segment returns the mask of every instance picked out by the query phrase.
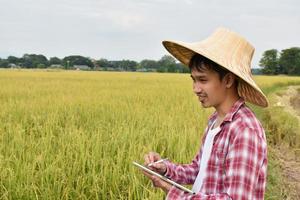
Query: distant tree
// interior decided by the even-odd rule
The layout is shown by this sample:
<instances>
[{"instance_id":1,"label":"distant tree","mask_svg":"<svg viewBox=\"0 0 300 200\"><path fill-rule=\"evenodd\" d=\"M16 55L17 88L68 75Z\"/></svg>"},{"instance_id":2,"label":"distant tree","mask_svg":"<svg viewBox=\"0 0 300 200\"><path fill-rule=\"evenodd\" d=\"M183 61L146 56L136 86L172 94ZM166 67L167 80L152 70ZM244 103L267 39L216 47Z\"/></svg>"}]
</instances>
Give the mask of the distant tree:
<instances>
[{"instance_id":1,"label":"distant tree","mask_svg":"<svg viewBox=\"0 0 300 200\"><path fill-rule=\"evenodd\" d=\"M189 67L182 64L183 63L178 63L176 64L177 66L177 72L184 73L190 73L190 71Z\"/></svg>"},{"instance_id":2,"label":"distant tree","mask_svg":"<svg viewBox=\"0 0 300 200\"><path fill-rule=\"evenodd\" d=\"M164 55L158 62L160 62L158 63L164 66L172 65L176 64L176 62L175 58L172 58L174 57L168 55Z\"/></svg>"},{"instance_id":3,"label":"distant tree","mask_svg":"<svg viewBox=\"0 0 300 200\"><path fill-rule=\"evenodd\" d=\"M280 70L283 73L290 75L300 75L300 48L298 47L292 47L294 48L285 49L281 51L279 62Z\"/></svg>"},{"instance_id":4,"label":"distant tree","mask_svg":"<svg viewBox=\"0 0 300 200\"><path fill-rule=\"evenodd\" d=\"M158 65L157 61L153 60L145 59L141 61L140 64L141 68L149 69L153 69L158 67Z\"/></svg>"},{"instance_id":5,"label":"distant tree","mask_svg":"<svg viewBox=\"0 0 300 200\"><path fill-rule=\"evenodd\" d=\"M23 64L22 65L26 68L33 68L33 61L29 55L28 54L24 54L23 57Z\"/></svg>"},{"instance_id":6,"label":"distant tree","mask_svg":"<svg viewBox=\"0 0 300 200\"><path fill-rule=\"evenodd\" d=\"M46 65L44 64L39 64L38 63L37 68L42 68L40 69L45 68L46 68Z\"/></svg>"},{"instance_id":7,"label":"distant tree","mask_svg":"<svg viewBox=\"0 0 300 200\"><path fill-rule=\"evenodd\" d=\"M278 51L275 49L271 49L264 52L262 57L259 62L259 65L263 68L262 71L265 74L277 74L279 73L278 56Z\"/></svg>"},{"instance_id":8,"label":"distant tree","mask_svg":"<svg viewBox=\"0 0 300 200\"><path fill-rule=\"evenodd\" d=\"M122 60L120 61L115 61L115 66L118 68L128 71L136 71L138 64L136 61L128 60Z\"/></svg>"},{"instance_id":9,"label":"distant tree","mask_svg":"<svg viewBox=\"0 0 300 200\"><path fill-rule=\"evenodd\" d=\"M19 62L19 58L18 58L14 56L8 56L7 61L10 63L16 64L16 66Z\"/></svg>"},{"instance_id":10,"label":"distant tree","mask_svg":"<svg viewBox=\"0 0 300 200\"><path fill-rule=\"evenodd\" d=\"M158 68L157 72L168 72L185 73L189 73L190 71L190 69L186 66L181 63L176 63L176 59L171 56L167 55L165 55L157 62Z\"/></svg>"},{"instance_id":11,"label":"distant tree","mask_svg":"<svg viewBox=\"0 0 300 200\"><path fill-rule=\"evenodd\" d=\"M44 55L38 54L40 55L31 54L31 55L33 59L33 64L36 68L37 67L40 65L44 65L45 67L49 65L48 60Z\"/></svg>"},{"instance_id":12,"label":"distant tree","mask_svg":"<svg viewBox=\"0 0 300 200\"><path fill-rule=\"evenodd\" d=\"M1 59L0 57L0 68L8 68L8 67L9 61L8 63L7 59Z\"/></svg>"},{"instance_id":13,"label":"distant tree","mask_svg":"<svg viewBox=\"0 0 300 200\"><path fill-rule=\"evenodd\" d=\"M161 59L157 61L155 60L145 59L138 63L138 62L131 60L120 60L112 61L102 58L98 60L93 60L89 58L78 55L73 55L65 57L62 60L57 57L52 57L48 60L44 55L40 54L25 54L20 58L14 56L10 56L6 59L0 59L0 67L9 67L9 64L15 64L25 68L45 68L51 65L61 65L69 69L73 68L74 65L85 65L96 70L95 66L102 68L105 70L114 70L118 71L122 70L127 71L135 71L139 68L150 69L152 70L144 70L147 71L169 72L184 73L189 73L190 71L188 67L183 65L182 63L176 62L175 58L169 55L164 55Z\"/></svg>"},{"instance_id":14,"label":"distant tree","mask_svg":"<svg viewBox=\"0 0 300 200\"><path fill-rule=\"evenodd\" d=\"M262 73L262 69L258 68L252 68L251 71L253 75L261 75Z\"/></svg>"},{"instance_id":15,"label":"distant tree","mask_svg":"<svg viewBox=\"0 0 300 200\"><path fill-rule=\"evenodd\" d=\"M47 58L43 55L39 54L40 55L34 54L24 54L23 57L23 63L22 65L27 68L36 68L41 64L45 65L43 66L48 66L48 62Z\"/></svg>"},{"instance_id":16,"label":"distant tree","mask_svg":"<svg viewBox=\"0 0 300 200\"><path fill-rule=\"evenodd\" d=\"M70 68L74 66L75 65L85 65L91 68L94 68L94 64L93 63L90 59L90 58L85 57L78 55L70 55L72 56L68 56L64 58L63 58L62 62L65 67L66 68Z\"/></svg>"},{"instance_id":17,"label":"distant tree","mask_svg":"<svg viewBox=\"0 0 300 200\"><path fill-rule=\"evenodd\" d=\"M62 60L57 57L52 57L49 59L49 63L50 67L52 65L61 65L62 64Z\"/></svg>"},{"instance_id":18,"label":"distant tree","mask_svg":"<svg viewBox=\"0 0 300 200\"><path fill-rule=\"evenodd\" d=\"M168 55L164 55L158 62L158 72L175 72L176 70L176 61L173 57Z\"/></svg>"},{"instance_id":19,"label":"distant tree","mask_svg":"<svg viewBox=\"0 0 300 200\"><path fill-rule=\"evenodd\" d=\"M106 70L108 68L112 68L112 66L111 62L106 59L102 58L98 60L96 60L96 64L100 67L105 69Z\"/></svg>"},{"instance_id":20,"label":"distant tree","mask_svg":"<svg viewBox=\"0 0 300 200\"><path fill-rule=\"evenodd\" d=\"M24 64L24 58L22 56L20 59L19 57L19 61L18 65L22 67L24 67L23 62Z\"/></svg>"}]
</instances>

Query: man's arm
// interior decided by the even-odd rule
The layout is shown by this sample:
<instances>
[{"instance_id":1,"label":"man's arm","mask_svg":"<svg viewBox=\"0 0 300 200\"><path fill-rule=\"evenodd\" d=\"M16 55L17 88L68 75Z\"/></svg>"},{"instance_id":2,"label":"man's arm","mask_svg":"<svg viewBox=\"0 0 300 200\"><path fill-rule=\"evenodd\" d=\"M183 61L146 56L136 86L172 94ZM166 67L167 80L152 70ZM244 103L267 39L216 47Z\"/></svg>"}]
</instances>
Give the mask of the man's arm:
<instances>
[{"instance_id":1,"label":"man's arm","mask_svg":"<svg viewBox=\"0 0 300 200\"><path fill-rule=\"evenodd\" d=\"M217 194L204 194L200 193L193 195L187 193L173 186L168 192L167 199L171 199L173 200L177 199L186 200L223 200L227 199L238 200L246 200L253 199L255 194L255 189L257 186L260 171L265 161L266 155L266 143L258 131L254 129L246 127L236 129L237 132L229 145L228 153L226 157L225 164L225 171L224 192ZM263 186L263 190L264 190L264 184Z\"/></svg>"},{"instance_id":2,"label":"man's arm","mask_svg":"<svg viewBox=\"0 0 300 200\"><path fill-rule=\"evenodd\" d=\"M165 174L165 176L176 182L180 184L193 184L196 178L199 171L199 154L200 152L197 153L197 154L190 164L175 164L171 162L167 161L165 162L167 170Z\"/></svg>"},{"instance_id":3,"label":"man's arm","mask_svg":"<svg viewBox=\"0 0 300 200\"><path fill-rule=\"evenodd\" d=\"M190 164L175 164L171 162L165 162L166 166L166 172L164 175L174 181L180 184L192 184L194 183L199 171L200 156L202 151L203 146L206 136L208 128L207 126L202 139L200 149Z\"/></svg>"}]
</instances>

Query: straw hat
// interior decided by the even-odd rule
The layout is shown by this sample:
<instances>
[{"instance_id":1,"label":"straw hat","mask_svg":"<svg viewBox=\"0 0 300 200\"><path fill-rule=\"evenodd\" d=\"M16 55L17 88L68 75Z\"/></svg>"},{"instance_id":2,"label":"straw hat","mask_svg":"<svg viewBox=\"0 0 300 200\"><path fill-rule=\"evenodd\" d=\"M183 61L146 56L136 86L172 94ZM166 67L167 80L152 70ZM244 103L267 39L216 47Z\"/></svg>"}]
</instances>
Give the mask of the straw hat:
<instances>
[{"instance_id":1,"label":"straw hat","mask_svg":"<svg viewBox=\"0 0 300 200\"><path fill-rule=\"evenodd\" d=\"M266 97L261 90L257 85L253 79L251 71L251 60L255 49L251 44L242 37L236 33L224 28L218 28L214 33L207 38L199 42L189 43L178 41L164 41L162 42L165 48L175 57L186 66L189 66L189 63L193 55L199 54L211 60L225 68L234 74L239 77L238 92L239 96L244 98L244 100L259 106L266 107L268 106L268 101Z\"/></svg>"}]
</instances>

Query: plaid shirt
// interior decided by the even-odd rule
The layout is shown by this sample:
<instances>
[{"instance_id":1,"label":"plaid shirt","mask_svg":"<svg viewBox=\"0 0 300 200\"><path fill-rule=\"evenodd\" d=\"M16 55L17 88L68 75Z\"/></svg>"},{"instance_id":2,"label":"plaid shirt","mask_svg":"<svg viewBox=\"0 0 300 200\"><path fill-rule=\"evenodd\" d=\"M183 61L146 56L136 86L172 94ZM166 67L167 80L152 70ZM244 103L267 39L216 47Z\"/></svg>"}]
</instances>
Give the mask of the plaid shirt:
<instances>
[{"instance_id":1,"label":"plaid shirt","mask_svg":"<svg viewBox=\"0 0 300 200\"><path fill-rule=\"evenodd\" d=\"M173 186L168 193L166 199L217 200L223 200L227 199L238 200L257 200L264 199L264 195L266 182L267 160L267 145L264 130L252 111L246 106L244 101L241 97L232 107L229 113L228 112L220 126L221 130L215 137L211 154L207 164L206 172L200 192L194 195L185 192ZM175 182L182 184L193 184L198 174L201 160L203 146L208 130L217 116L216 111L210 118L203 138L200 150L190 164L176 164L166 161L167 171L165 175Z\"/></svg>"}]
</instances>

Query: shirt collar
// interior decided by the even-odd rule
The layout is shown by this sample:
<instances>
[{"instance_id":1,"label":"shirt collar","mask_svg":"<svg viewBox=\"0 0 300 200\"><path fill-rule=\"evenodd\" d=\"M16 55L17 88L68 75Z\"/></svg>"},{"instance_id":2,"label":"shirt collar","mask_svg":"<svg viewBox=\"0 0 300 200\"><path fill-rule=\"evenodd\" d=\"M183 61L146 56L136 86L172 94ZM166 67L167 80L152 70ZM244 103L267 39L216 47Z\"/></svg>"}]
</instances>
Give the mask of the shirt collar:
<instances>
[{"instance_id":1,"label":"shirt collar","mask_svg":"<svg viewBox=\"0 0 300 200\"><path fill-rule=\"evenodd\" d=\"M225 122L230 122L232 121L235 114L240 108L241 106L245 104L245 101L241 96L233 105L230 110L225 116L225 117L222 122L221 125ZM210 119L208 120L212 123L217 117L217 112L214 112Z\"/></svg>"},{"instance_id":2,"label":"shirt collar","mask_svg":"<svg viewBox=\"0 0 300 200\"><path fill-rule=\"evenodd\" d=\"M241 98L237 100L231 108L230 110L226 115L223 121L223 122L227 121L230 122L232 121L235 114L245 102L243 98Z\"/></svg>"}]
</instances>

